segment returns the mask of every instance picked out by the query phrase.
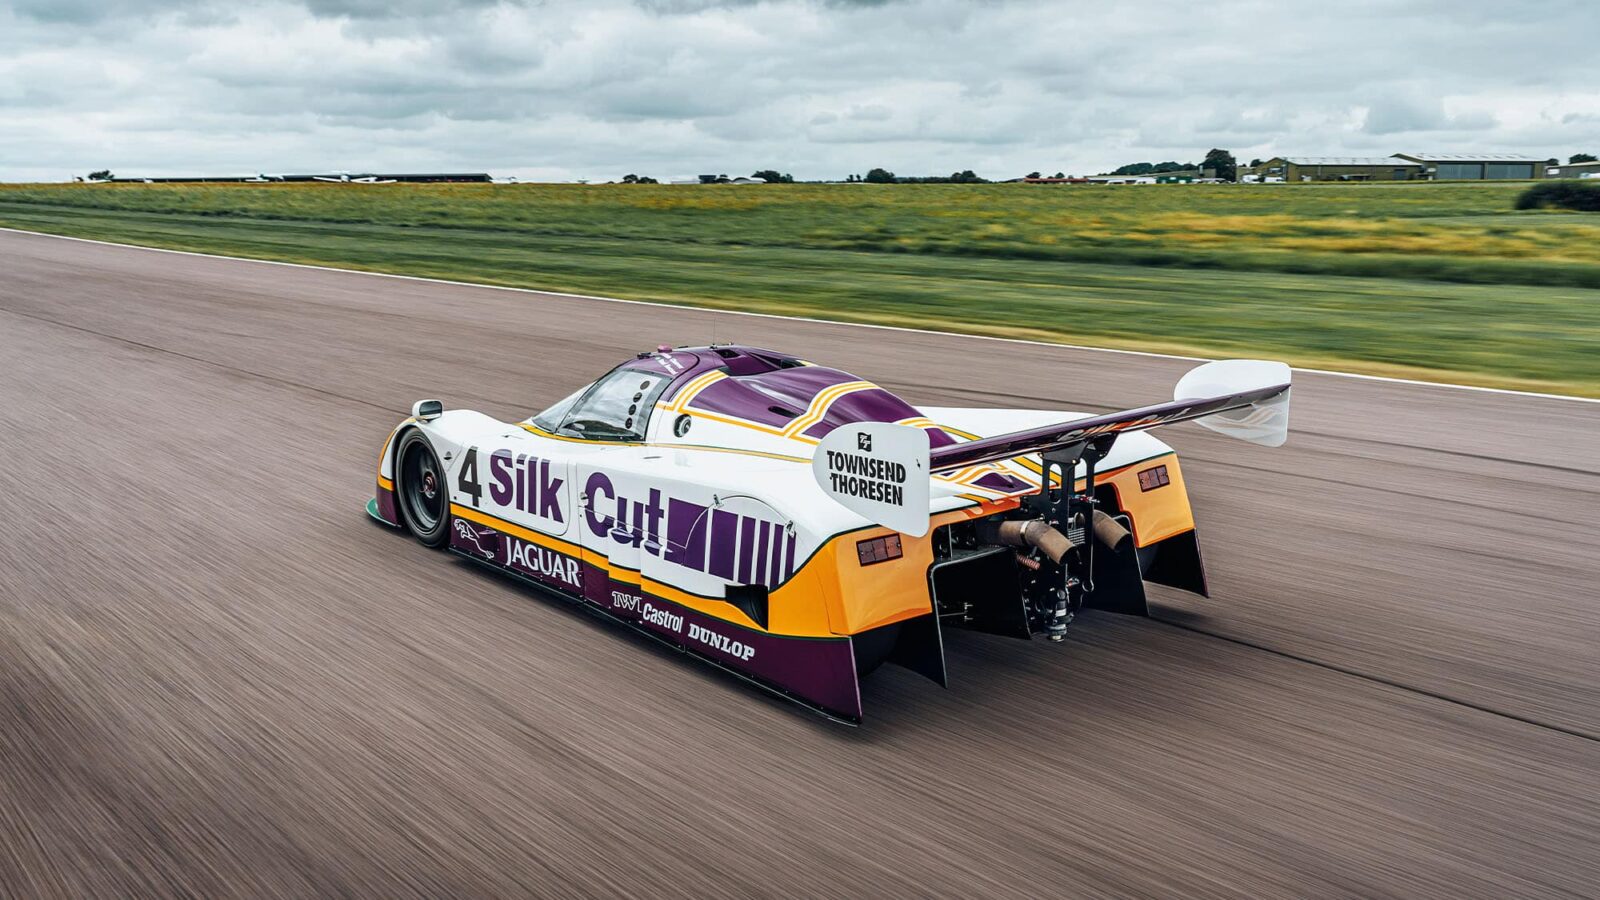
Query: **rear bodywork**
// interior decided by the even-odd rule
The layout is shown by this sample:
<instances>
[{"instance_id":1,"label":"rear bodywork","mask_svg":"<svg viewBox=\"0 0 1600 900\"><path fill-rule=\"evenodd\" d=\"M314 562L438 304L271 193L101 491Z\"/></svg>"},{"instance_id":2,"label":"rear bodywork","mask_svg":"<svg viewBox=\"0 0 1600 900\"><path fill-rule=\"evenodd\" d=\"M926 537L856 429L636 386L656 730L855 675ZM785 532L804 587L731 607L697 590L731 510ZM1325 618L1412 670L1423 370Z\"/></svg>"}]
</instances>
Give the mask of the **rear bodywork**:
<instances>
[{"instance_id":1,"label":"rear bodywork","mask_svg":"<svg viewBox=\"0 0 1600 900\"><path fill-rule=\"evenodd\" d=\"M967 461L951 455L994 438L1086 418L1064 411L915 408L875 384L776 352L742 347L663 349L630 361L563 403L578 409L607 381L637 378L641 389L627 420L637 438L610 440L562 424L562 405L523 422L504 422L464 409L406 419L384 442L370 514L390 526L405 527L403 505L396 501L394 450L408 429L423 433L445 470L450 512L449 550L539 585L841 721L860 721L859 674L888 660L947 684L943 636L955 627L1025 638L1057 636L1080 607L1143 615L1147 580L1205 595L1206 581L1182 469L1173 449L1142 430L1086 442L1064 463L1060 448ZM927 475L926 527L921 535L892 528L847 507L816 480L812 463L818 447L839 429L863 423L919 430L937 471ZM1072 546L1059 561L1049 555L1066 544L1037 547L1015 533L1049 527Z\"/></svg>"}]
</instances>

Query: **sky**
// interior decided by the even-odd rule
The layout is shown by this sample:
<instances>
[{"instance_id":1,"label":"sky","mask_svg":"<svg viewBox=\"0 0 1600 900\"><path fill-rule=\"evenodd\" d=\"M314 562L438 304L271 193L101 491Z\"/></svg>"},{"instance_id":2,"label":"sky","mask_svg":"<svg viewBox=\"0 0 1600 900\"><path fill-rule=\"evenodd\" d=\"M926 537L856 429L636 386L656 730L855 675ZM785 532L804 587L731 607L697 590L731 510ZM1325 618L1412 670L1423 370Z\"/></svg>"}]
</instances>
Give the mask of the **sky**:
<instances>
[{"instance_id":1,"label":"sky","mask_svg":"<svg viewBox=\"0 0 1600 900\"><path fill-rule=\"evenodd\" d=\"M63 180L105 167L123 176L252 174L327 171L472 171L531 180L614 180L629 172L663 179L777 169L803 179L838 179L879 166L907 176L969 170L996 180L1036 171L1092 175L1134 161L1198 161L1212 146L1230 150L1242 161L1279 155L1385 156L1394 152L1516 152L1543 158L1600 152L1600 3L1595 0L1432 0L1063 2L926 0L590 0L304 0L258 4L204 0L0 0L0 181Z\"/></svg>"}]
</instances>

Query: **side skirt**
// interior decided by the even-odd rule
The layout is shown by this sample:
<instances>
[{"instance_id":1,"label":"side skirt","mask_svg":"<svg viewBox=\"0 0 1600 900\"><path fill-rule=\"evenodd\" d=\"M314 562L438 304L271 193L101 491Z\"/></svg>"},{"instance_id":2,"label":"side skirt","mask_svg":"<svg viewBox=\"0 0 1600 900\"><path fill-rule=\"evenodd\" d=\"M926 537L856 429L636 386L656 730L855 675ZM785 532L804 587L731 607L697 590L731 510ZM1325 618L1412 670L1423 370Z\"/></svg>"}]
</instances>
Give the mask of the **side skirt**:
<instances>
[{"instance_id":1,"label":"side skirt","mask_svg":"<svg viewBox=\"0 0 1600 900\"><path fill-rule=\"evenodd\" d=\"M831 709L801 694L672 640L637 621L614 613L582 597L540 582L520 572L458 548L449 547L451 553L545 593L552 595L604 620L625 626L631 631L730 674L743 681L838 723L859 727L862 721L858 689L856 709L852 711ZM677 605L647 594L655 602ZM853 653L848 663L850 671L854 671ZM849 638L840 638L841 643L848 649Z\"/></svg>"},{"instance_id":2,"label":"side skirt","mask_svg":"<svg viewBox=\"0 0 1600 900\"><path fill-rule=\"evenodd\" d=\"M862 713L853 642L850 637L790 637L731 623L639 590L637 585L614 582L608 572L569 555L523 542L494 528L458 519L447 548L457 555L597 614L835 721L859 726ZM380 490L366 506L373 520L398 529L399 524L385 516L385 493L393 510L393 493ZM759 661L747 669L711 654L714 649L736 659ZM585 597L583 590L595 585L595 596ZM609 598L615 609L596 598ZM695 646L695 641L707 646L708 652Z\"/></svg>"}]
</instances>

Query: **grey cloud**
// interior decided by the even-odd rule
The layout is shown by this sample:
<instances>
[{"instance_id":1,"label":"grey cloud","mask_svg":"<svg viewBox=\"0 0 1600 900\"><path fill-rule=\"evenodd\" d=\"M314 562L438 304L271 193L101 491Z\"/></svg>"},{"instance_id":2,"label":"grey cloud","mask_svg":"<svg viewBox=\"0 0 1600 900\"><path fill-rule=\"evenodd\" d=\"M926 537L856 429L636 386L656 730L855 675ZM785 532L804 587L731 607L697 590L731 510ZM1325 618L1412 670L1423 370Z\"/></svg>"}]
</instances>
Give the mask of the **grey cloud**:
<instances>
[{"instance_id":1,"label":"grey cloud","mask_svg":"<svg viewBox=\"0 0 1600 900\"><path fill-rule=\"evenodd\" d=\"M58 177L104 165L157 173L424 164L551 177L609 177L630 170L665 176L772 166L806 177L835 177L880 165L908 174L974 168L993 178L1039 169L1088 172L1139 159L1194 159L1216 145L1250 157L1284 153L1368 155L1399 150L1416 134L1431 149L1512 150L1561 155L1600 144L1600 90L1592 82L1592 35L1600 31L1600 8L1591 4L1538 0L1511 10L1484 0L1360 0L1302 8L1290 19L1267 15L1258 0L1217 0L1200 19L1186 0L1148 0L1138 16L1082 10L1067 14L1052 0L828 2L824 0L528 0L277 0L243 7L215 0L0 0L0 178Z\"/></svg>"},{"instance_id":2,"label":"grey cloud","mask_svg":"<svg viewBox=\"0 0 1600 900\"><path fill-rule=\"evenodd\" d=\"M1373 103L1366 116L1364 130L1370 134L1383 135L1414 131L1425 131L1446 128L1449 123L1441 104L1389 98L1381 98Z\"/></svg>"},{"instance_id":3,"label":"grey cloud","mask_svg":"<svg viewBox=\"0 0 1600 900\"><path fill-rule=\"evenodd\" d=\"M436 17L442 15L470 14L474 11L499 5L507 0L453 0L447 3L435 2L431 0L306 0L306 8L312 15L325 18L334 17L400 19L416 17Z\"/></svg>"},{"instance_id":4,"label":"grey cloud","mask_svg":"<svg viewBox=\"0 0 1600 900\"><path fill-rule=\"evenodd\" d=\"M771 0L635 0L635 5L642 9L659 13L674 14L695 13L716 9L735 10L767 2ZM832 8L871 7L887 6L903 0L810 0L816 5Z\"/></svg>"},{"instance_id":5,"label":"grey cloud","mask_svg":"<svg viewBox=\"0 0 1600 900\"><path fill-rule=\"evenodd\" d=\"M14 0L10 8L17 16L47 23L82 24L103 19L158 12L166 12L187 7L185 3L162 4L169 9L151 10L150 5L130 0L121 3L116 0L34 0Z\"/></svg>"},{"instance_id":6,"label":"grey cloud","mask_svg":"<svg viewBox=\"0 0 1600 900\"><path fill-rule=\"evenodd\" d=\"M1406 99L1389 97L1377 100L1369 107L1363 127L1364 132L1374 135L1388 135L1412 132L1441 131L1486 131L1494 127L1495 121L1492 115L1484 113L1448 115L1439 100Z\"/></svg>"}]
</instances>

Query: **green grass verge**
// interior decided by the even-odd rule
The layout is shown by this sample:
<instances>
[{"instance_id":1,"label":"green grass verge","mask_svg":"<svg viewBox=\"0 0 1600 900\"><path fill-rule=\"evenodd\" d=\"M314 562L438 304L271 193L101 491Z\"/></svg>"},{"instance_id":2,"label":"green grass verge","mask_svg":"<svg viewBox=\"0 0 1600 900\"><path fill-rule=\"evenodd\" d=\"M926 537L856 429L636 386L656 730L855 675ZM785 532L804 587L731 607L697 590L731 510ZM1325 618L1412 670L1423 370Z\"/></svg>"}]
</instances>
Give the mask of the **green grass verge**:
<instances>
[{"instance_id":1,"label":"green grass verge","mask_svg":"<svg viewBox=\"0 0 1600 900\"><path fill-rule=\"evenodd\" d=\"M681 188L530 186L370 187L276 186L0 187L0 225L146 245L413 275L752 311L1200 355L1266 355L1306 366L1600 396L1600 291L1586 286L1596 242L1569 249L1595 227L1579 215L1509 213L1516 190L1500 185L1063 188L1012 186ZM1347 244L1357 227L1436 234L1449 247L1493 243L1495 254L1417 254L1432 270L1391 269L1388 255L1327 248ZM1057 254L1042 232L992 245L980 236L986 226L1066 215L1118 222L1116 240L1098 248L1074 237ZM1232 232L1231 244L1256 248L1220 264L1209 258L1224 251L1170 237L1157 252L1128 247L1138 216L1175 215L1200 236ZM1302 241L1326 239L1317 250L1272 246L1285 216L1297 221ZM1531 233L1542 250L1522 257L1510 252Z\"/></svg>"}]
</instances>

